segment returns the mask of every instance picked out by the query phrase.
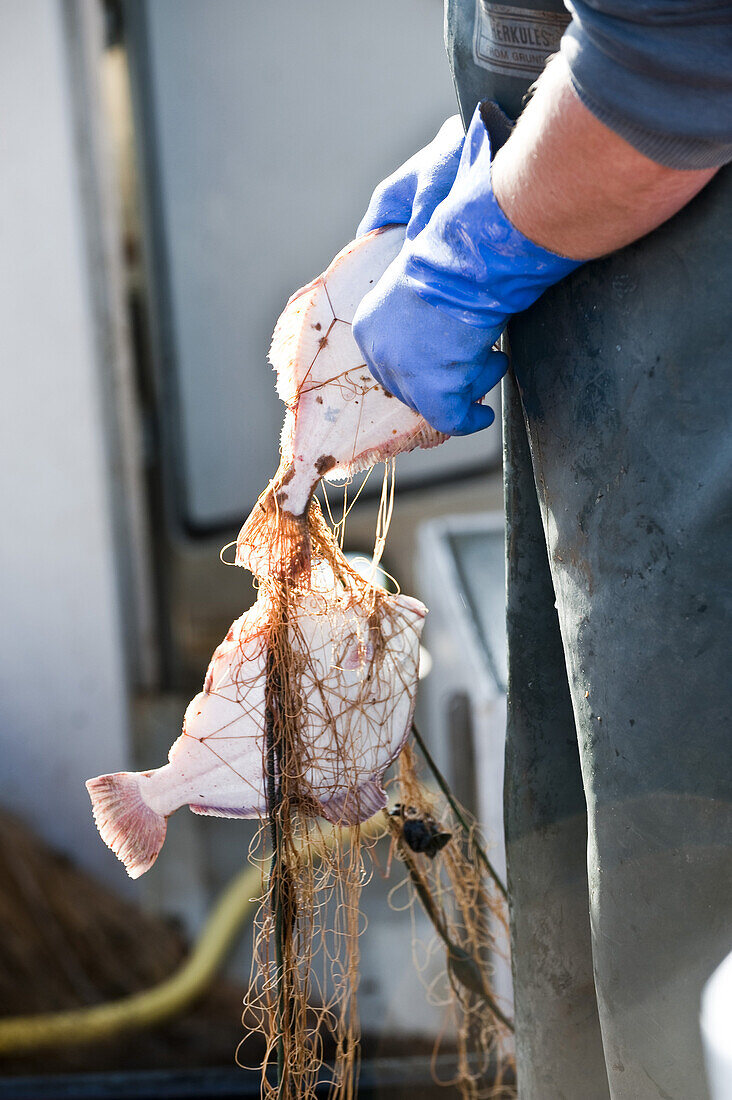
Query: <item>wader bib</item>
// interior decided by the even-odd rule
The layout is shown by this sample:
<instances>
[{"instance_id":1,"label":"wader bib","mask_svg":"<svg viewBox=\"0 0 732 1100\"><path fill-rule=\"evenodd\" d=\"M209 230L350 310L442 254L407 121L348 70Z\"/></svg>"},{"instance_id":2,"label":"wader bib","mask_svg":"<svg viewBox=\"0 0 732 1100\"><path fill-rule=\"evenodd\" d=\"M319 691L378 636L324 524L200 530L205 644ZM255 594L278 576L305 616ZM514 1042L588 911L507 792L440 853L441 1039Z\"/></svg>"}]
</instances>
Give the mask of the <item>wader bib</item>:
<instances>
[{"instance_id":1,"label":"wader bib","mask_svg":"<svg viewBox=\"0 0 732 1100\"><path fill-rule=\"evenodd\" d=\"M509 325L512 368L503 389L507 538L509 689L505 802L520 1100L702 1100L707 1096L698 1023L701 986L732 945L731 699L729 554L732 543L732 407L730 318L727 309L732 261L729 166L671 221L632 246L580 268ZM494 99L513 118L569 19L563 5L547 0L500 6L481 0L447 0L446 40L463 118L467 124L479 99Z\"/></svg>"}]
</instances>

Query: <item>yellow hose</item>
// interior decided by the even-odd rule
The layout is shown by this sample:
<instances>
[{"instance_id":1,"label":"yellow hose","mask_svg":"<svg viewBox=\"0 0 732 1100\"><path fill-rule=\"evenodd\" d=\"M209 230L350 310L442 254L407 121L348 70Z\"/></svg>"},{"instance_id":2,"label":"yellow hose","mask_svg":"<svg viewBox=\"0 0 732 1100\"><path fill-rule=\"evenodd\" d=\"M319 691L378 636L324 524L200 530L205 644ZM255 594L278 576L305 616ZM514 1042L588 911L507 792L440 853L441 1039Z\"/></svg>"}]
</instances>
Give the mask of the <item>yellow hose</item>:
<instances>
[{"instance_id":1,"label":"yellow hose","mask_svg":"<svg viewBox=\"0 0 732 1100\"><path fill-rule=\"evenodd\" d=\"M261 888L261 871L255 867L248 867L231 880L211 913L189 957L172 976L148 990L104 1004L47 1014L0 1018L0 1055L17 1054L40 1048L97 1042L124 1031L139 1029L159 1023L182 1011L206 989L233 943L240 926L256 909ZM334 830L323 838L320 848L313 843L310 850L316 860L339 840L347 841L350 830ZM360 827L361 836L376 836L385 832L378 814Z\"/></svg>"}]
</instances>

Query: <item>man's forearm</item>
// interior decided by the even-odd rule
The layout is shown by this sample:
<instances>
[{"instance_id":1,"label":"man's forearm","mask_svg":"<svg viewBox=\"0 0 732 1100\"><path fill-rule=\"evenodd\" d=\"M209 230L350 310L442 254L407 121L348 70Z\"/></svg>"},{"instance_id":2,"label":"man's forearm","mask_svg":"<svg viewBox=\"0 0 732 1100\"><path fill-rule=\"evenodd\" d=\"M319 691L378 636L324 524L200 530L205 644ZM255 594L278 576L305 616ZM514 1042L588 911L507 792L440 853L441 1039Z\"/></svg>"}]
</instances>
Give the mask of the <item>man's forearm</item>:
<instances>
[{"instance_id":1,"label":"man's forearm","mask_svg":"<svg viewBox=\"0 0 732 1100\"><path fill-rule=\"evenodd\" d=\"M549 64L507 144L498 153L492 165L493 192L505 214L526 237L551 251L576 259L591 259L622 247L650 232L689 202L713 176L717 169L683 170L665 168L644 156L597 119L583 106L571 85L568 69L560 57Z\"/></svg>"}]
</instances>

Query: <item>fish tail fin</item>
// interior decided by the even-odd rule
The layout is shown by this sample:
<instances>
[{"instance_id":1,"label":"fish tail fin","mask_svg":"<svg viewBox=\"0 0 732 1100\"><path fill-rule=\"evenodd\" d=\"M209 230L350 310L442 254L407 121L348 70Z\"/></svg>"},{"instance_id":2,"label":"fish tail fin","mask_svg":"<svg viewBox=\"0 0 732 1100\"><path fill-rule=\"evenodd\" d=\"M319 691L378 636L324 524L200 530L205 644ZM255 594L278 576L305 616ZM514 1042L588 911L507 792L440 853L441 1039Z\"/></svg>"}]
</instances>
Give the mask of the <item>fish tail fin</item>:
<instances>
[{"instance_id":1,"label":"fish tail fin","mask_svg":"<svg viewBox=\"0 0 732 1100\"><path fill-rule=\"evenodd\" d=\"M103 840L124 865L131 879L137 878L150 868L159 853L165 838L167 826L166 818L152 810L143 799L140 788L140 774L121 772L97 777L87 781L86 786L91 799L95 823Z\"/></svg>"},{"instance_id":2,"label":"fish tail fin","mask_svg":"<svg viewBox=\"0 0 732 1100\"><path fill-rule=\"evenodd\" d=\"M243 526L237 538L236 564L245 567L256 576L262 577L272 574L293 578L309 573L311 561L311 546L307 515L295 516L280 507L277 501L277 485L275 481L260 497Z\"/></svg>"}]
</instances>

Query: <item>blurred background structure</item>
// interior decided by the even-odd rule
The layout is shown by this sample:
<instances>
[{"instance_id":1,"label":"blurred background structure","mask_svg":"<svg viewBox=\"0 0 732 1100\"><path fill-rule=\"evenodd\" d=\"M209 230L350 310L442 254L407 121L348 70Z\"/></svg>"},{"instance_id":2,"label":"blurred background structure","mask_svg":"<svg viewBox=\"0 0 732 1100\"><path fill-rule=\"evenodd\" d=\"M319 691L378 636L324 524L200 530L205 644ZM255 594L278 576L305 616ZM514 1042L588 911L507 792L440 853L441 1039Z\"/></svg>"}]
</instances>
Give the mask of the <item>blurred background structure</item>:
<instances>
[{"instance_id":1,"label":"blurred background structure","mask_svg":"<svg viewBox=\"0 0 732 1100\"><path fill-rule=\"evenodd\" d=\"M211 651L253 597L249 577L218 560L276 467L282 411L265 357L272 329L289 293L318 273L353 235L375 184L429 139L456 106L442 43L442 0L320 0L263 4L248 0L0 0L0 342L5 390L0 444L5 522L1 547L0 806L104 889L145 910L140 934L161 945L147 969L130 970L130 990L160 979L196 936L216 894L244 864L251 830L246 824L176 815L155 872L133 885L95 832L83 780L97 773L160 765L179 731L185 703L200 686ZM502 549L499 429L398 460L398 500L384 564L404 588L434 606L426 643L434 658L419 706L428 739L466 804L483 815L500 864L503 710ZM424 1036L427 1051L439 1023L410 964L411 927L388 908L386 888L376 887L368 904L361 1001L364 1030L376 1036ZM246 936L228 967L218 1004L233 1026L217 1047L203 1022L155 1047L131 1043L58 1063L50 1052L0 1063L0 1073L42 1073L45 1069L177 1065L176 1048L188 1041L188 1057L230 1065L238 1032L240 991L249 968ZM59 963L91 939L88 927L73 916L73 898L55 952L17 951L3 1014L68 1007L125 992L122 975L73 983ZM23 860L0 862L0 890L24 902L6 907L0 939L12 955L21 927L42 938L57 915L42 851L10 822L2 833ZM349 520L347 549L370 551L377 506L367 487ZM13 1001L12 988L29 981L35 960L47 973L59 964L58 990ZM58 888L91 907L88 889L59 873ZM114 924L111 894L96 910Z\"/></svg>"}]
</instances>

